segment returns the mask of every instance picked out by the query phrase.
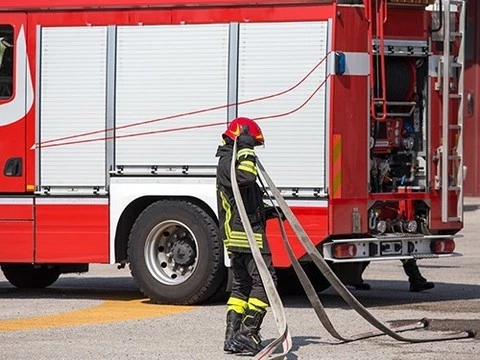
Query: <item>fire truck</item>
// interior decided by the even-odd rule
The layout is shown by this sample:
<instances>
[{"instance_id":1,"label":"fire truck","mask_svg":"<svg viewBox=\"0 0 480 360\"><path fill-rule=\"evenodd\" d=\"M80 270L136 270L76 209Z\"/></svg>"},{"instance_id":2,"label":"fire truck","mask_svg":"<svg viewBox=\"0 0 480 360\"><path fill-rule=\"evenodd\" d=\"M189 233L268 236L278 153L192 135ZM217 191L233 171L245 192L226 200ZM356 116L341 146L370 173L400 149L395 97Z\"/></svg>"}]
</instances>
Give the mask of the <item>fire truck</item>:
<instances>
[{"instance_id":1,"label":"fire truck","mask_svg":"<svg viewBox=\"0 0 480 360\"><path fill-rule=\"evenodd\" d=\"M344 282L359 275L369 261L433 258L455 255L455 237L463 225L463 177L462 142L465 4L455 0L366 0L362 1L302 0L54 0L15 0L0 3L0 181L0 264L7 281L20 288L40 288L52 285L62 273L87 272L89 264L129 265L138 288L155 302L190 304L203 302L226 287L228 261L218 229L215 176L215 151L229 122L239 115L255 119L264 131L266 146L256 153L309 236ZM282 244L278 225L274 222L267 227L275 267L287 270L292 265ZM308 268L310 259L288 226L287 232L296 256ZM319 275L313 281L322 286Z\"/></svg>"}]
</instances>

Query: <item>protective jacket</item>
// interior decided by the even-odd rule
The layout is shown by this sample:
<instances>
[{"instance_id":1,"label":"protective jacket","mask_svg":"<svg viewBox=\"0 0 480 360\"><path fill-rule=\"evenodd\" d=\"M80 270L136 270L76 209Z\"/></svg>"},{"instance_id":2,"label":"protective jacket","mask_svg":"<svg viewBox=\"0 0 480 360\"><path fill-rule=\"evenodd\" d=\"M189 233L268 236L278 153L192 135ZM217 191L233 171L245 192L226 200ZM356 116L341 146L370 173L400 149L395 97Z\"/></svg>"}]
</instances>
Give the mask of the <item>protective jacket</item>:
<instances>
[{"instance_id":1,"label":"protective jacket","mask_svg":"<svg viewBox=\"0 0 480 360\"><path fill-rule=\"evenodd\" d=\"M220 234L229 252L251 252L248 242L247 236L240 217L233 194L230 172L233 153L233 141L227 138L227 143L218 147L216 155L219 159L217 170L217 198L220 230ZM250 223L255 234L256 241L262 253L270 253L265 233L266 225L266 215L263 200L263 193L260 187L256 182L257 178L256 157L253 147L246 144L239 144L237 153L236 166L235 166L237 181Z\"/></svg>"}]
</instances>

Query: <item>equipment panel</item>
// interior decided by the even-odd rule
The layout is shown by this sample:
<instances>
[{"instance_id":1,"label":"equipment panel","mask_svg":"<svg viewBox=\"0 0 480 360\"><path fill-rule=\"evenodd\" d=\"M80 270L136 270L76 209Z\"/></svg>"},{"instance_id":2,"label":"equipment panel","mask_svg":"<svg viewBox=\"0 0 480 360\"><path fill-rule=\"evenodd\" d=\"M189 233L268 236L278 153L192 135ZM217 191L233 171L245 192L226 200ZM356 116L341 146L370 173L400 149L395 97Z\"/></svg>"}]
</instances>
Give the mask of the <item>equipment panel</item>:
<instances>
[{"instance_id":1,"label":"equipment panel","mask_svg":"<svg viewBox=\"0 0 480 360\"><path fill-rule=\"evenodd\" d=\"M117 28L116 114L116 165L215 165L217 161L214 155L217 146L221 140L221 135L227 123L227 92L229 29L229 24L207 25L121 26Z\"/></svg>"},{"instance_id":2,"label":"equipment panel","mask_svg":"<svg viewBox=\"0 0 480 360\"><path fill-rule=\"evenodd\" d=\"M40 144L40 183L42 187L59 186L105 186L106 181L105 172L106 83L106 63L107 37L106 27L54 27L41 29L40 88L39 140Z\"/></svg>"},{"instance_id":3,"label":"equipment panel","mask_svg":"<svg viewBox=\"0 0 480 360\"><path fill-rule=\"evenodd\" d=\"M263 163L278 187L304 187L325 189L326 168L325 157L327 112L325 79L326 75L326 61L321 62L327 54L328 40L328 21L316 22L260 23L241 24L240 28L238 100L240 104L238 111L239 115L257 118L265 135L267 149L258 151ZM248 100L269 96L265 100L241 104Z\"/></svg>"}]
</instances>

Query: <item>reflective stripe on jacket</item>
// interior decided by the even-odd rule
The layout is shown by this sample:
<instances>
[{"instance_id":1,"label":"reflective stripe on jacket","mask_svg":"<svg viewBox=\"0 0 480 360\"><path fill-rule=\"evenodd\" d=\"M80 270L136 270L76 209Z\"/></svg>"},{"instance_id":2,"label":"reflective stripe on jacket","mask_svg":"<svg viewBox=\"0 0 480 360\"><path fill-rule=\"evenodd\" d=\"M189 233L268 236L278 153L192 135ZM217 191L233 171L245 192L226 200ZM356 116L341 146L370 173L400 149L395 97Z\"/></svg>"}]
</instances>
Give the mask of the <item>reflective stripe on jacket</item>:
<instances>
[{"instance_id":1,"label":"reflective stripe on jacket","mask_svg":"<svg viewBox=\"0 0 480 360\"><path fill-rule=\"evenodd\" d=\"M229 141L228 143L219 147L216 155L219 159L217 170L217 194L220 234L229 252L251 252L248 242L248 239L241 221L235 201L231 184L230 170L233 151L233 143ZM238 183L247 214L253 229L256 241L260 249L264 253L269 253L269 248L266 239L265 228L266 224L262 190L256 181L257 177L256 158L253 148L246 147L238 150L236 162L236 174Z\"/></svg>"}]
</instances>

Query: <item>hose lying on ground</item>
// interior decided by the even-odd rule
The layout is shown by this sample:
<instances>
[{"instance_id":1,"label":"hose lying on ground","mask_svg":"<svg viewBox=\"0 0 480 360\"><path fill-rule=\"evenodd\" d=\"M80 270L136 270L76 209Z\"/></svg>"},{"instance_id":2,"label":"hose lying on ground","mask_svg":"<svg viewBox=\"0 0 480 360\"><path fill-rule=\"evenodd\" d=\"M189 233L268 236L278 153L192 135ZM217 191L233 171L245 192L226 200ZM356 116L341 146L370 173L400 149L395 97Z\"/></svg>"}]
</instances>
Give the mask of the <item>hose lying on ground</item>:
<instances>
[{"instance_id":1,"label":"hose lying on ground","mask_svg":"<svg viewBox=\"0 0 480 360\"><path fill-rule=\"evenodd\" d=\"M456 334L420 339L404 337L398 334L399 332L426 327L429 323L426 319L399 327L391 328L385 325L373 316L351 293L332 271L308 236L269 176L258 158L257 163L260 173L265 180L274 198L309 256L332 286L348 304L372 325L380 330L349 336L341 336L330 321L322 304L316 292L293 252L288 240L283 223L279 221L283 241L295 271L320 321L327 331L335 338L345 342L355 341L385 334L399 341L418 343L462 339L476 336L473 331L467 331ZM266 292L276 322L277 330L280 336L271 342L260 352L255 356L255 360L262 360L268 358L281 343L283 348L283 353L273 355L272 359L284 359L286 354L290 351L292 344L291 337L289 332L283 305L267 267L262 257L254 236L242 199L236 178L235 167L237 147L236 141L233 150L231 169L232 189L239 214L245 229L254 260L256 264Z\"/></svg>"}]
</instances>

